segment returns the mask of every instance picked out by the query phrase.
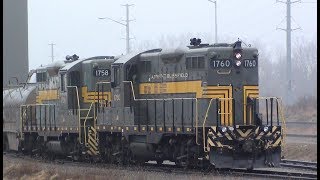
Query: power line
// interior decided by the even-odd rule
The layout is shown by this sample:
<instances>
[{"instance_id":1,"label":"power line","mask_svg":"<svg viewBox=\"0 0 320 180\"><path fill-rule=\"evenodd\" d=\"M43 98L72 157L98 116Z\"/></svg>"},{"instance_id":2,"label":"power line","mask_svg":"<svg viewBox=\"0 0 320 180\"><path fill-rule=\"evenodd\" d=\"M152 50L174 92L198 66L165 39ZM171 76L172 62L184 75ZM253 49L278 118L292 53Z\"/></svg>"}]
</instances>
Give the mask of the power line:
<instances>
[{"instance_id":1,"label":"power line","mask_svg":"<svg viewBox=\"0 0 320 180\"><path fill-rule=\"evenodd\" d=\"M301 2L301 0L298 0L291 2L291 0L283 1L277 0L277 2L279 2L283 3L287 5L286 28L287 29L280 28L276 28L278 29L286 31L286 37L287 61L286 69L287 79L287 85L286 102L287 104L291 104L292 102L292 81L291 70L292 72L291 65L291 33L294 29L295 30L300 28L292 29L291 26L291 4L299 2Z\"/></svg>"},{"instance_id":2,"label":"power line","mask_svg":"<svg viewBox=\"0 0 320 180\"><path fill-rule=\"evenodd\" d=\"M112 21L117 23L126 27L126 52L127 54L130 53L130 34L129 34L130 32L129 27L130 21L134 21L129 19L129 7L135 5L133 4L124 4L126 5L121 5L126 7L126 18L125 22L127 23L123 23L115 20L108 17L101 17L97 19L108 19Z\"/></svg>"}]
</instances>

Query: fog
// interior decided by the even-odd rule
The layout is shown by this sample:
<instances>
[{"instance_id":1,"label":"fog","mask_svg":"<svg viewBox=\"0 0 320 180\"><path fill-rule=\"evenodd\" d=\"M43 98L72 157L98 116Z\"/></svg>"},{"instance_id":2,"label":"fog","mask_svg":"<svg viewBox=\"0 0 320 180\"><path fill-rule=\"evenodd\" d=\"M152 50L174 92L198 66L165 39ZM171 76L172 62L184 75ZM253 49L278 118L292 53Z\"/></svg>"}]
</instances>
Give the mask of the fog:
<instances>
[{"instance_id":1,"label":"fog","mask_svg":"<svg viewBox=\"0 0 320 180\"><path fill-rule=\"evenodd\" d=\"M172 48L189 45L189 39L193 37L201 38L203 43L214 43L214 4L206 0L177 0L173 1L167 0L156 1L140 0L134 1L88 0L28 0L29 54L29 70L51 62L51 48L48 44L54 42L54 60L62 60L67 55L71 55L75 53L82 58L101 55L117 55L126 53L125 27L109 20L99 20L98 17L108 17L118 21L125 20L126 14L124 4L134 4L130 9L130 16L133 20L130 24L130 44L132 51L136 51L153 48ZM217 0L217 12L218 36L219 42L233 43L239 38L244 42L258 48L260 56L260 88L261 95L274 95L284 97L286 93L286 32L276 28L286 28L286 4L270 0ZM317 0L300 1L291 5L292 29L299 29L292 31L293 92L295 96L294 100L307 96L316 97L317 29Z\"/></svg>"}]
</instances>

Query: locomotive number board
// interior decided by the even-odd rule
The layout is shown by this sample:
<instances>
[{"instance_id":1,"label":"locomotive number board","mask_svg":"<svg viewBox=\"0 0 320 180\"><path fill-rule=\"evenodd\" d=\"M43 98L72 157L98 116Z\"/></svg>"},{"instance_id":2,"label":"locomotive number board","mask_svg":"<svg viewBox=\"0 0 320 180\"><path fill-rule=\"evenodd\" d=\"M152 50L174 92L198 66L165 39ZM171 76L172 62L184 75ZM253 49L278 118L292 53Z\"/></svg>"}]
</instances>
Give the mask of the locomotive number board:
<instances>
[{"instance_id":1,"label":"locomotive number board","mask_svg":"<svg viewBox=\"0 0 320 180\"><path fill-rule=\"evenodd\" d=\"M93 71L93 75L97 77L105 77L110 76L111 72L110 73L110 69L94 69Z\"/></svg>"},{"instance_id":2,"label":"locomotive number board","mask_svg":"<svg viewBox=\"0 0 320 180\"><path fill-rule=\"evenodd\" d=\"M212 60L210 63L212 68L228 68L232 67L232 64L236 63L232 60ZM239 60L241 61L241 66L245 67L246 68L253 68L257 67L257 60L253 59L247 59L243 60Z\"/></svg>"}]
</instances>

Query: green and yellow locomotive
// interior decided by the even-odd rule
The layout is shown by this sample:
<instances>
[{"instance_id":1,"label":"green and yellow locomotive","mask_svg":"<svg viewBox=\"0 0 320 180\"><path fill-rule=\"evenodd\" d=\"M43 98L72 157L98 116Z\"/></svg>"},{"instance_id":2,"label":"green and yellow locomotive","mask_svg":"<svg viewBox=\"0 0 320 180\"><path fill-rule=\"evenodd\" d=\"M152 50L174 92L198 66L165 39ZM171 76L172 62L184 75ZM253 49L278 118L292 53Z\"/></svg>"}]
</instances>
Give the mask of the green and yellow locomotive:
<instances>
[{"instance_id":1,"label":"green and yellow locomotive","mask_svg":"<svg viewBox=\"0 0 320 180\"><path fill-rule=\"evenodd\" d=\"M104 56L78 60L73 56L63 63L40 68L36 70L36 82L13 90L11 97L20 96L19 91L28 91L29 93L21 94L24 100L18 101L15 106L17 113L12 117L7 104L11 101L9 95L4 96L4 124L14 121L16 126L5 126L4 130L6 147L10 149L21 149L28 152L52 152L72 157L77 160L83 158L94 158L109 162L135 163L153 160L160 164L165 160L170 160L180 165L195 166L211 164L218 168L245 168L249 169L272 166L279 166L284 132L280 123L284 124L280 99L275 97L259 97L258 58L258 49L250 47L241 47L241 40L231 44L200 44L198 39L191 40L191 45L184 49L173 49L169 50L155 49L139 53L134 53L123 56ZM6 90L3 94L8 94L10 90ZM12 134L17 135L15 140Z\"/></svg>"}]
</instances>

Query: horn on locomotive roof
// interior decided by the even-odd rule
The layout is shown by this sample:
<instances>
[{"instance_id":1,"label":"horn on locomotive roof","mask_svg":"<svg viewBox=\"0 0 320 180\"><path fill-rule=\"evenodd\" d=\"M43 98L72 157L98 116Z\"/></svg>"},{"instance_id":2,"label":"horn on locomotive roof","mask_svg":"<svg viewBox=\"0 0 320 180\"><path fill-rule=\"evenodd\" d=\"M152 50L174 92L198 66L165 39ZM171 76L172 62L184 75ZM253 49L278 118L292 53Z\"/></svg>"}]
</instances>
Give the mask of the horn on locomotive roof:
<instances>
[{"instance_id":1,"label":"horn on locomotive roof","mask_svg":"<svg viewBox=\"0 0 320 180\"><path fill-rule=\"evenodd\" d=\"M201 40L202 39L192 38L190 40L190 45L197 46L201 44Z\"/></svg>"},{"instance_id":2,"label":"horn on locomotive roof","mask_svg":"<svg viewBox=\"0 0 320 180\"><path fill-rule=\"evenodd\" d=\"M234 47L234 51L241 51L242 49L241 44L242 42L238 39L234 44L233 49Z\"/></svg>"},{"instance_id":3,"label":"horn on locomotive roof","mask_svg":"<svg viewBox=\"0 0 320 180\"><path fill-rule=\"evenodd\" d=\"M66 56L66 60L69 61L74 61L80 59L78 58L80 57L75 54L71 56L69 55Z\"/></svg>"}]
</instances>

